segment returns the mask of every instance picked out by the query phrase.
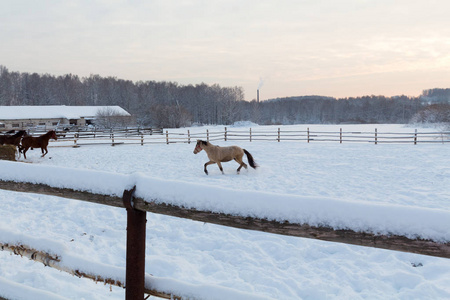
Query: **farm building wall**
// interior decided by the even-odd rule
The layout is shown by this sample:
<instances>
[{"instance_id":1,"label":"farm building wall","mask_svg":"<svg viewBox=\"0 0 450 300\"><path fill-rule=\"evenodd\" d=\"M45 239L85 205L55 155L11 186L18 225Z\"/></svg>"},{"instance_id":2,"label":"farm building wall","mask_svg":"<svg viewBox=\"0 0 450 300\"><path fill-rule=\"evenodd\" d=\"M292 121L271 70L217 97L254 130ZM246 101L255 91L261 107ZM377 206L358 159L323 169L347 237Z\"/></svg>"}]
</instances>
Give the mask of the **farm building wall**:
<instances>
[{"instance_id":1,"label":"farm building wall","mask_svg":"<svg viewBox=\"0 0 450 300\"><path fill-rule=\"evenodd\" d=\"M21 130L37 129L42 130L50 130L59 127L66 127L75 126L81 128L90 124L110 122L112 119L129 120L131 115L119 106L0 106L0 131ZM98 119L100 113L106 114Z\"/></svg>"},{"instance_id":2,"label":"farm building wall","mask_svg":"<svg viewBox=\"0 0 450 300\"><path fill-rule=\"evenodd\" d=\"M25 130L31 128L36 128L53 129L57 127L58 125L62 125L69 124L69 120L65 119L18 119L14 120L0 120L0 131L19 130Z\"/></svg>"}]
</instances>

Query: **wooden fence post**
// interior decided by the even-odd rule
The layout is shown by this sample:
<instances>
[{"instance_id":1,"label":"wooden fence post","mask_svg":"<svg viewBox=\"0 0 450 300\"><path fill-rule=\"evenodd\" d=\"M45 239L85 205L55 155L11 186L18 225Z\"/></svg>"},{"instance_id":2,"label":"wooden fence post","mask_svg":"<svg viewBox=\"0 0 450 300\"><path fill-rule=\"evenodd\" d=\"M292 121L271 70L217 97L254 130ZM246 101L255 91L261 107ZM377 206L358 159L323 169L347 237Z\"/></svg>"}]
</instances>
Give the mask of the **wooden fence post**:
<instances>
[{"instance_id":1,"label":"wooden fence post","mask_svg":"<svg viewBox=\"0 0 450 300\"><path fill-rule=\"evenodd\" d=\"M167 129L166 132L166 143L169 144L169 134Z\"/></svg>"},{"instance_id":2,"label":"wooden fence post","mask_svg":"<svg viewBox=\"0 0 450 300\"><path fill-rule=\"evenodd\" d=\"M375 128L375 144L377 145L378 140L376 139L378 138L377 135L377 128Z\"/></svg>"},{"instance_id":3,"label":"wooden fence post","mask_svg":"<svg viewBox=\"0 0 450 300\"><path fill-rule=\"evenodd\" d=\"M251 143L252 141L252 130L250 127L249 132L249 137Z\"/></svg>"},{"instance_id":4,"label":"wooden fence post","mask_svg":"<svg viewBox=\"0 0 450 300\"><path fill-rule=\"evenodd\" d=\"M279 143L280 141L280 128L278 128L278 138L277 139Z\"/></svg>"},{"instance_id":5,"label":"wooden fence post","mask_svg":"<svg viewBox=\"0 0 450 300\"><path fill-rule=\"evenodd\" d=\"M414 145L418 144L417 143L417 129L415 129L414 140Z\"/></svg>"},{"instance_id":6,"label":"wooden fence post","mask_svg":"<svg viewBox=\"0 0 450 300\"><path fill-rule=\"evenodd\" d=\"M112 142L112 146L114 146L114 133L111 133L110 138L111 136Z\"/></svg>"},{"instance_id":7,"label":"wooden fence post","mask_svg":"<svg viewBox=\"0 0 450 300\"><path fill-rule=\"evenodd\" d=\"M134 185L134 188L130 190L125 190L123 194L123 203L127 212L127 231L126 266L126 300L144 299L145 293L145 250L146 228L146 212L144 211L136 210L133 205L133 194L136 188Z\"/></svg>"},{"instance_id":8,"label":"wooden fence post","mask_svg":"<svg viewBox=\"0 0 450 300\"><path fill-rule=\"evenodd\" d=\"M191 141L190 140L190 130L188 130L188 143L189 145Z\"/></svg>"},{"instance_id":9,"label":"wooden fence post","mask_svg":"<svg viewBox=\"0 0 450 300\"><path fill-rule=\"evenodd\" d=\"M310 131L308 126L307 131L307 143L311 142L310 141Z\"/></svg>"},{"instance_id":10,"label":"wooden fence post","mask_svg":"<svg viewBox=\"0 0 450 300\"><path fill-rule=\"evenodd\" d=\"M227 127L225 127L224 136L224 141L227 141Z\"/></svg>"},{"instance_id":11,"label":"wooden fence post","mask_svg":"<svg viewBox=\"0 0 450 300\"><path fill-rule=\"evenodd\" d=\"M145 134L141 133L141 146L145 145L144 144L144 135Z\"/></svg>"},{"instance_id":12,"label":"wooden fence post","mask_svg":"<svg viewBox=\"0 0 450 300\"><path fill-rule=\"evenodd\" d=\"M207 134L207 142L209 142L209 130L208 129L206 130Z\"/></svg>"},{"instance_id":13,"label":"wooden fence post","mask_svg":"<svg viewBox=\"0 0 450 300\"><path fill-rule=\"evenodd\" d=\"M342 144L342 128L340 128L340 144Z\"/></svg>"}]
</instances>

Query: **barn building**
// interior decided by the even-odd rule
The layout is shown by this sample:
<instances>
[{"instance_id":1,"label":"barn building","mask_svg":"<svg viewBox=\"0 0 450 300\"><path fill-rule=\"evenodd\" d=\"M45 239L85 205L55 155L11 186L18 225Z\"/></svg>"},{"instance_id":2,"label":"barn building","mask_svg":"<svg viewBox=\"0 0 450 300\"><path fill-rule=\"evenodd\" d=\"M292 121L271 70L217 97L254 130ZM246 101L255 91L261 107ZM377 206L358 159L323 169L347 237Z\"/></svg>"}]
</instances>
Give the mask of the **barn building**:
<instances>
[{"instance_id":1,"label":"barn building","mask_svg":"<svg viewBox=\"0 0 450 300\"><path fill-rule=\"evenodd\" d=\"M130 117L131 115L125 110L119 106L59 106L56 105L52 106L0 106L0 131L19 130L26 130L32 128L41 128L47 130L58 128L75 126L82 127L94 123L98 116L107 114L117 116Z\"/></svg>"}]
</instances>

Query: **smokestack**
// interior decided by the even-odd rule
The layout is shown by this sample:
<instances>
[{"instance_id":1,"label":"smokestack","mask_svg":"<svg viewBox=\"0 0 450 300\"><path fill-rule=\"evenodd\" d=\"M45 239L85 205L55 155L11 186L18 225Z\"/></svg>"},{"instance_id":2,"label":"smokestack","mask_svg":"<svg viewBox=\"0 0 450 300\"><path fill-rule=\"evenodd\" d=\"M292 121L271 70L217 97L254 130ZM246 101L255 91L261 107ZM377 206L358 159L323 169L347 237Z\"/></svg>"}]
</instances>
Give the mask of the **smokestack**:
<instances>
[{"instance_id":1,"label":"smokestack","mask_svg":"<svg viewBox=\"0 0 450 300\"><path fill-rule=\"evenodd\" d=\"M259 104L259 89L257 89L257 101Z\"/></svg>"}]
</instances>

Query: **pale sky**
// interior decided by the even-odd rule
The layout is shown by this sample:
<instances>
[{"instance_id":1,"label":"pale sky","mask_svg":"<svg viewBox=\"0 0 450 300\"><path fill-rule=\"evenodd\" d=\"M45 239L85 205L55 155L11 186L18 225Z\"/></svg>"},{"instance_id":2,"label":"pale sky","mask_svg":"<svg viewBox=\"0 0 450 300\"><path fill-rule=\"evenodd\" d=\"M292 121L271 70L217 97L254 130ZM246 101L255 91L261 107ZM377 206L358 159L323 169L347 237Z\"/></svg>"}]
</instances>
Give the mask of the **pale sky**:
<instances>
[{"instance_id":1,"label":"pale sky","mask_svg":"<svg viewBox=\"0 0 450 300\"><path fill-rule=\"evenodd\" d=\"M74 74L83 77L95 74L105 77L110 76L133 81L172 81L183 85L204 83L244 87L246 101L255 99L259 84L261 100L279 97L309 95L344 97L371 95L399 95L418 96L425 88L450 88L450 0L259 0L255 1L237 0L83 0L0 0L0 64L12 71L55 75Z\"/></svg>"}]
</instances>

